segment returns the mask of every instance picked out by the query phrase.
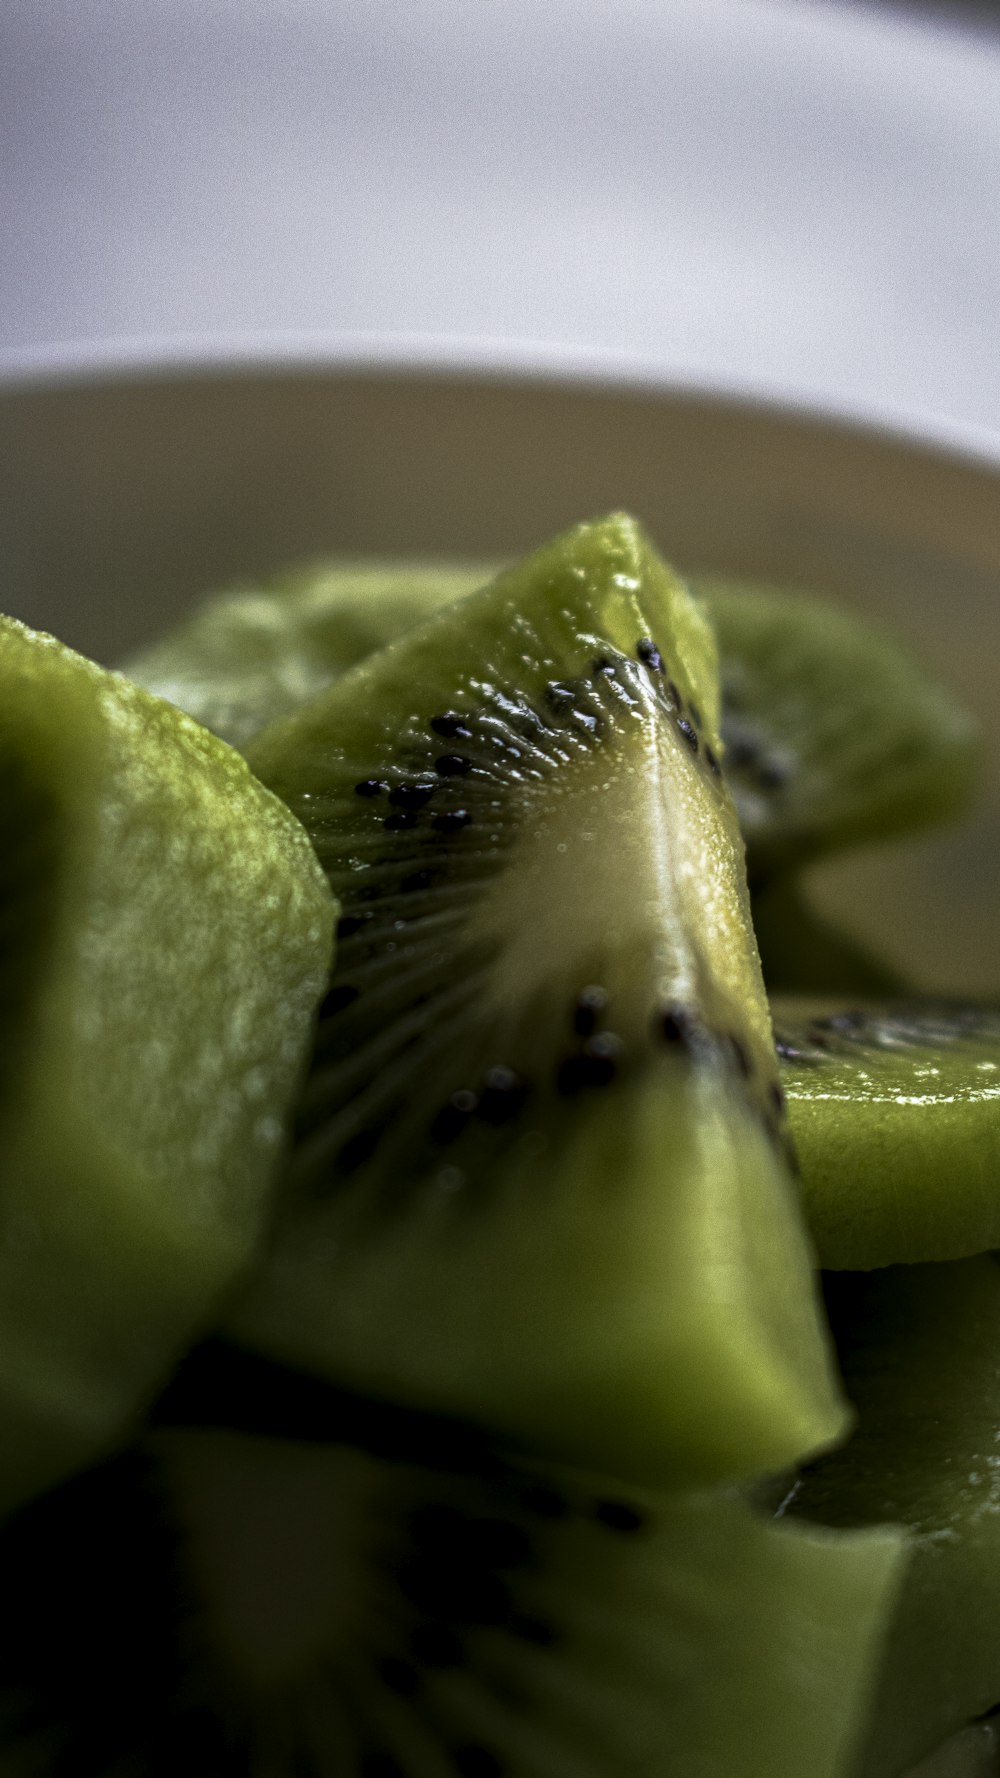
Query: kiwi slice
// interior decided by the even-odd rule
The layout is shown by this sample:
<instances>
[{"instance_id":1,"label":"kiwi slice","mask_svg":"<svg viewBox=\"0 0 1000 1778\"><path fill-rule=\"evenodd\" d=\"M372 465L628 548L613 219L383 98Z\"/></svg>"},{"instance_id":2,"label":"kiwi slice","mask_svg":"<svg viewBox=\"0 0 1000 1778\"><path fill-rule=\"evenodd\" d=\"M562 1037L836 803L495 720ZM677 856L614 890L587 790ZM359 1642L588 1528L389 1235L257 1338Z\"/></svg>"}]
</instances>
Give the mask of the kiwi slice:
<instances>
[{"instance_id":1,"label":"kiwi slice","mask_svg":"<svg viewBox=\"0 0 1000 1778\"><path fill-rule=\"evenodd\" d=\"M858 1428L848 1443L804 1472L789 1507L793 1514L842 1528L894 1522L910 1531L916 1541L879 1675L877 1695L858 1778L892 1778L1000 1701L1000 1331L1000 1265L988 1254L957 1262L895 1267L876 1272L830 1275L826 1297L848 1390L859 1414Z\"/></svg>"},{"instance_id":2,"label":"kiwi slice","mask_svg":"<svg viewBox=\"0 0 1000 1778\"><path fill-rule=\"evenodd\" d=\"M0 1769L61 1777L224 1778L283 1772L302 1778L610 1778L845 1778L866 1717L874 1673L907 1561L906 1540L890 1528L847 1533L775 1523L730 1495L658 1496L596 1484L577 1474L515 1463L473 1441L446 1443L417 1416L384 1414L373 1444L275 1439L221 1427L160 1426L128 1452L26 1508L0 1537Z\"/></svg>"},{"instance_id":3,"label":"kiwi slice","mask_svg":"<svg viewBox=\"0 0 1000 1778\"><path fill-rule=\"evenodd\" d=\"M321 699L263 733L247 752L254 769L305 822L341 907L337 966L325 1001L271 1251L231 1322L245 1343L377 1395L463 1416L559 1457L659 1485L760 1472L835 1438L844 1424L814 1298L809 1256L788 1179L776 1064L749 917L738 827L718 766L714 643L701 615L630 518L583 525L354 669Z\"/></svg>"},{"instance_id":4,"label":"kiwi slice","mask_svg":"<svg viewBox=\"0 0 1000 1778\"><path fill-rule=\"evenodd\" d=\"M235 589L209 597L176 629L122 663L122 670L137 683L184 709L231 744L242 747L259 729L311 699L361 659L424 619L432 609L465 595L492 578L496 568L483 564L418 562L411 564L366 560L321 564L289 571L256 588Z\"/></svg>"},{"instance_id":5,"label":"kiwi slice","mask_svg":"<svg viewBox=\"0 0 1000 1778\"><path fill-rule=\"evenodd\" d=\"M10 619L0 621L0 1511L89 1459L111 1439L211 1311L251 1253L282 1144L283 1120L304 1057L330 954L333 913L329 891L303 832L286 808L254 781L242 759L177 711Z\"/></svg>"},{"instance_id":6,"label":"kiwi slice","mask_svg":"<svg viewBox=\"0 0 1000 1778\"><path fill-rule=\"evenodd\" d=\"M771 1003L784 1092L801 1170L800 1184L807 1218L822 1266L832 1269L864 1269L897 1263L960 1258L1000 1245L1000 1008L936 1001L845 1002L774 996Z\"/></svg>"},{"instance_id":7,"label":"kiwi slice","mask_svg":"<svg viewBox=\"0 0 1000 1778\"><path fill-rule=\"evenodd\" d=\"M791 590L705 577L693 581L717 634L721 664L726 772L737 804L753 886L836 848L905 831L950 815L964 804L975 778L979 751L974 723L955 699L894 640L829 602Z\"/></svg>"},{"instance_id":8,"label":"kiwi slice","mask_svg":"<svg viewBox=\"0 0 1000 1778\"><path fill-rule=\"evenodd\" d=\"M994 1720L988 1720L969 1726L952 1736L929 1756L907 1772L906 1778L995 1778L1000 1768L1000 1742Z\"/></svg>"}]
</instances>

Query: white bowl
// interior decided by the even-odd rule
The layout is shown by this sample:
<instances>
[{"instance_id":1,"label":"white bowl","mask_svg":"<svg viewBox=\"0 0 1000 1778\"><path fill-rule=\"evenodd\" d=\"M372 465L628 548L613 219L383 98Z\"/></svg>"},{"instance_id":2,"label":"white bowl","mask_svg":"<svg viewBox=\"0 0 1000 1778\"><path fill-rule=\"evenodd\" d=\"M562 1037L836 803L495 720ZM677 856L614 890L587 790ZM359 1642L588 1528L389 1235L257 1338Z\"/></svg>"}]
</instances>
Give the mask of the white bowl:
<instances>
[{"instance_id":1,"label":"white bowl","mask_svg":"<svg viewBox=\"0 0 1000 1778\"><path fill-rule=\"evenodd\" d=\"M890 427L724 392L615 378L606 366L511 367L507 357L472 365L429 352L422 363L356 351L325 357L286 353L252 361L218 352L190 362L124 355L0 364L0 529L5 609L110 662L166 624L203 590L327 552L510 557L576 520L620 506L639 513L667 556L683 569L712 569L812 586L895 628L979 714L986 734L987 768L973 815L940 834L862 851L815 872L815 895L824 908L935 990L1000 995L996 878L1000 849L1000 733L994 665L1000 640L1000 450L928 426Z\"/></svg>"}]
</instances>

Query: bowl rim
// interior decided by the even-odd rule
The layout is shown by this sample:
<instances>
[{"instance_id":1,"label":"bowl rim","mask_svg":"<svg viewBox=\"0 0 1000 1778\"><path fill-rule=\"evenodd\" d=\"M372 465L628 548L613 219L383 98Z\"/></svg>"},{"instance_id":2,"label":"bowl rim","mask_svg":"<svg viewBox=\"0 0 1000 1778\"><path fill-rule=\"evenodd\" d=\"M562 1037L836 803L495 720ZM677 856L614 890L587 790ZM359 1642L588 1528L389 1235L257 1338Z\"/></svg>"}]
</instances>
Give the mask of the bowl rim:
<instances>
[{"instance_id":1,"label":"bowl rim","mask_svg":"<svg viewBox=\"0 0 1000 1778\"><path fill-rule=\"evenodd\" d=\"M441 335L427 333L277 330L264 333L198 333L163 336L129 335L19 347L0 347L0 394L115 386L146 382L223 381L316 375L329 380L362 376L418 382L459 381L515 387L573 389L651 400L685 400L794 420L843 433L859 433L1000 474L1000 430L882 399L867 401L812 388L663 361L623 351L539 339Z\"/></svg>"}]
</instances>

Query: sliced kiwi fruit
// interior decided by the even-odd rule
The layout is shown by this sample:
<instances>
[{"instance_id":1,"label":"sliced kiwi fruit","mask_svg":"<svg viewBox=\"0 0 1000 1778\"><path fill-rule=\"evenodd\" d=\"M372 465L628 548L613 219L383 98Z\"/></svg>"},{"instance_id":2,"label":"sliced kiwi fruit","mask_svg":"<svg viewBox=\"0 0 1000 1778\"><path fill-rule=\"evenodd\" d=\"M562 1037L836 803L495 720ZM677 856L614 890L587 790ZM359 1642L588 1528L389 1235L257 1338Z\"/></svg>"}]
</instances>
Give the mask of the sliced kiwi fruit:
<instances>
[{"instance_id":1,"label":"sliced kiwi fruit","mask_svg":"<svg viewBox=\"0 0 1000 1778\"><path fill-rule=\"evenodd\" d=\"M659 1486L759 1472L837 1437L844 1424L787 1167L781 1096L752 931L735 815L719 769L714 643L700 613L632 521L619 515L575 530L357 667L319 700L264 732L247 751L254 769L305 822L341 907L337 966L324 1004L271 1250L230 1322L243 1342L371 1393L463 1416L544 1452Z\"/></svg>"},{"instance_id":2,"label":"sliced kiwi fruit","mask_svg":"<svg viewBox=\"0 0 1000 1778\"><path fill-rule=\"evenodd\" d=\"M431 610L462 596L491 579L496 569L487 564L415 562L344 561L291 570L258 587L231 590L207 598L179 627L122 663L122 669L132 680L180 707L232 744L242 746L261 728L312 698L357 662L425 618Z\"/></svg>"},{"instance_id":3,"label":"sliced kiwi fruit","mask_svg":"<svg viewBox=\"0 0 1000 1778\"><path fill-rule=\"evenodd\" d=\"M892 1522L909 1530L916 1541L883 1660L859 1778L893 1778L1000 1701L1000 1267L989 1254L961 1261L828 1276L827 1300L848 1390L859 1414L858 1428L848 1443L804 1472L788 1508L793 1514L834 1526L855 1528Z\"/></svg>"},{"instance_id":4,"label":"sliced kiwi fruit","mask_svg":"<svg viewBox=\"0 0 1000 1778\"><path fill-rule=\"evenodd\" d=\"M850 1002L774 996L771 1003L782 1082L801 1171L800 1184L808 1222L822 1266L832 1269L864 1269L898 1263L961 1258L1000 1245L1000 1012L998 1008L943 1001Z\"/></svg>"},{"instance_id":5,"label":"sliced kiwi fruit","mask_svg":"<svg viewBox=\"0 0 1000 1778\"><path fill-rule=\"evenodd\" d=\"M721 664L726 768L746 841L751 879L754 886L833 849L909 830L954 813L966 800L976 777L979 749L974 723L953 697L895 641L833 604L795 591L705 577L694 581L717 635Z\"/></svg>"},{"instance_id":6,"label":"sliced kiwi fruit","mask_svg":"<svg viewBox=\"0 0 1000 1778\"><path fill-rule=\"evenodd\" d=\"M890 1528L847 1533L775 1523L730 1494L661 1497L594 1483L576 1473L516 1463L476 1442L439 1444L420 1417L384 1413L373 1445L279 1439L221 1427L160 1424L128 1452L26 1508L0 1537L0 1769L68 1777L239 1778L282 1772L305 1778L846 1778L864 1725L877 1663L906 1567L907 1540Z\"/></svg>"},{"instance_id":7,"label":"sliced kiwi fruit","mask_svg":"<svg viewBox=\"0 0 1000 1778\"><path fill-rule=\"evenodd\" d=\"M89 1459L113 1437L213 1309L252 1252L283 1140L283 1119L306 1052L331 949L334 906L306 836L285 807L253 780L242 758L173 709L10 619L0 623L0 1511Z\"/></svg>"},{"instance_id":8,"label":"sliced kiwi fruit","mask_svg":"<svg viewBox=\"0 0 1000 1778\"><path fill-rule=\"evenodd\" d=\"M1000 1768L1000 1742L995 1721L991 1719L968 1726L949 1738L924 1760L907 1772L906 1778L995 1778Z\"/></svg>"},{"instance_id":9,"label":"sliced kiwi fruit","mask_svg":"<svg viewBox=\"0 0 1000 1778\"><path fill-rule=\"evenodd\" d=\"M751 880L755 885L834 848L932 822L962 806L975 778L978 749L974 724L957 702L894 641L813 594L700 575L691 584L717 634L721 667L725 764L747 845ZM236 744L314 695L369 653L424 619L431 611L485 583L495 571L485 564L344 562L292 571L255 590L216 595L173 633L123 664L135 681L171 700ZM822 990L823 982L804 980L805 990Z\"/></svg>"}]
</instances>

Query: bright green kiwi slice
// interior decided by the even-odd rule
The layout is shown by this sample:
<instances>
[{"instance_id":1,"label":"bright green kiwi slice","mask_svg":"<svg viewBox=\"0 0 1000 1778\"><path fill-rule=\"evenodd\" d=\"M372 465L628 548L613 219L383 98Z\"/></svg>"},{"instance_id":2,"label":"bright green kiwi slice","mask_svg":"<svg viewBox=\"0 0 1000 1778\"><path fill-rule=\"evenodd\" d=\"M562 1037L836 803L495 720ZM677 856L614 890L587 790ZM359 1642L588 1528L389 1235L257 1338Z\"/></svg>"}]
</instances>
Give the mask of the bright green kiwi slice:
<instances>
[{"instance_id":1,"label":"bright green kiwi slice","mask_svg":"<svg viewBox=\"0 0 1000 1778\"><path fill-rule=\"evenodd\" d=\"M372 1444L281 1440L217 1428L160 1428L127 1453L25 1509L0 1538L0 1768L57 1775L228 1778L285 1772L299 1778L772 1778L846 1778L867 1712L874 1674L907 1559L905 1540L891 1528L845 1533L775 1523L728 1494L660 1497L594 1483L575 1473L520 1465L471 1443L439 1446L418 1417L384 1415Z\"/></svg>"},{"instance_id":2,"label":"bright green kiwi slice","mask_svg":"<svg viewBox=\"0 0 1000 1778\"><path fill-rule=\"evenodd\" d=\"M838 1436L843 1424L786 1164L776 1063L751 929L736 818L718 766L714 642L699 612L629 518L581 526L359 666L323 697L258 737L247 756L308 827L341 909L337 965L326 997L271 1252L232 1321L244 1342L372 1393L464 1416L546 1452L659 1485L758 1472Z\"/></svg>"},{"instance_id":3,"label":"bright green kiwi slice","mask_svg":"<svg viewBox=\"0 0 1000 1778\"><path fill-rule=\"evenodd\" d=\"M122 670L137 683L179 706L232 744L242 746L264 726L311 699L353 665L426 617L431 610L462 596L488 581L496 570L483 564L346 561L289 571L260 587L211 595L183 624L124 663Z\"/></svg>"},{"instance_id":4,"label":"bright green kiwi slice","mask_svg":"<svg viewBox=\"0 0 1000 1778\"><path fill-rule=\"evenodd\" d=\"M1000 1700L1000 1266L991 1255L967 1260L829 1277L828 1304L848 1390L858 1410L859 1426L848 1444L804 1472L792 1504L793 1514L840 1527L860 1527L893 1522L910 1530L917 1540L880 1671L872 1722L858 1778L892 1778Z\"/></svg>"},{"instance_id":5,"label":"bright green kiwi slice","mask_svg":"<svg viewBox=\"0 0 1000 1778\"><path fill-rule=\"evenodd\" d=\"M1000 1008L932 1001L849 1002L775 997L771 1004L784 1091L801 1170L800 1184L808 1222L824 1268L863 1269L903 1262L960 1258L1000 1245Z\"/></svg>"},{"instance_id":6,"label":"bright green kiwi slice","mask_svg":"<svg viewBox=\"0 0 1000 1778\"><path fill-rule=\"evenodd\" d=\"M956 700L895 641L830 603L795 591L701 577L694 582L717 635L721 663L726 773L734 794L746 843L751 880L754 886L831 849L908 830L953 813L966 799L975 775L978 753L975 726Z\"/></svg>"},{"instance_id":7,"label":"bright green kiwi slice","mask_svg":"<svg viewBox=\"0 0 1000 1778\"><path fill-rule=\"evenodd\" d=\"M303 831L280 803L253 780L243 760L175 710L8 618L0 621L0 1511L92 1456L109 1441L212 1309L251 1253L282 1142L282 1122L306 1049L329 958L334 909Z\"/></svg>"}]
</instances>

